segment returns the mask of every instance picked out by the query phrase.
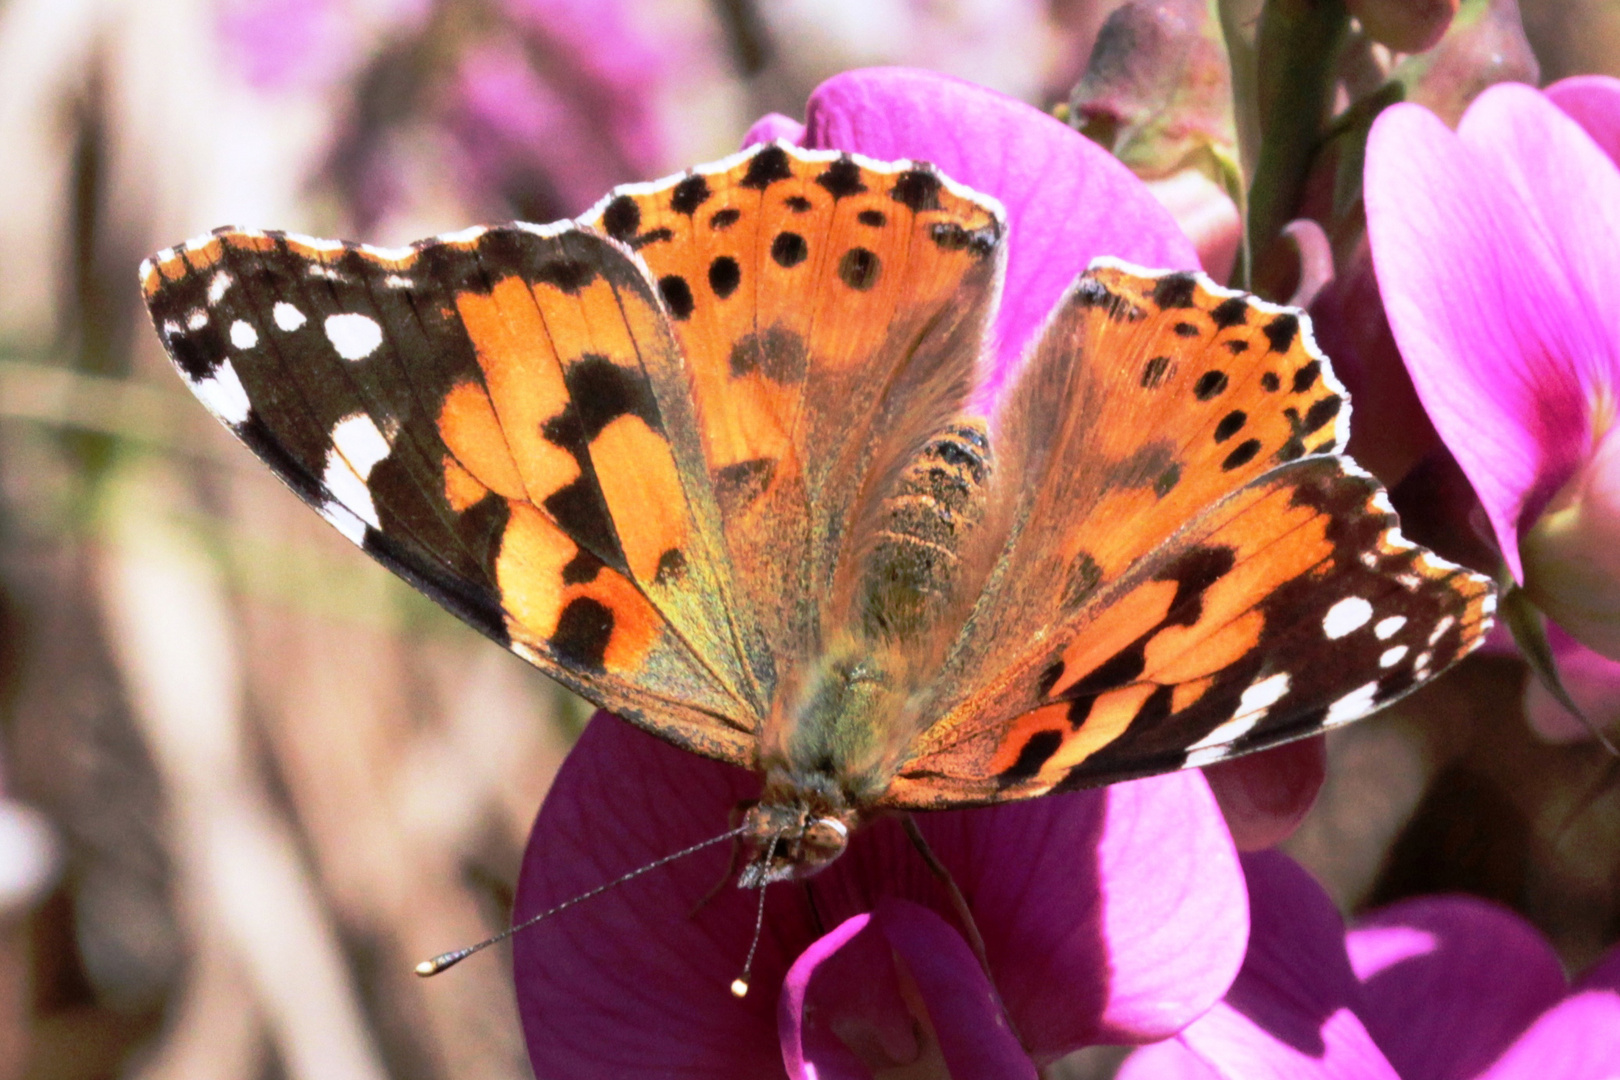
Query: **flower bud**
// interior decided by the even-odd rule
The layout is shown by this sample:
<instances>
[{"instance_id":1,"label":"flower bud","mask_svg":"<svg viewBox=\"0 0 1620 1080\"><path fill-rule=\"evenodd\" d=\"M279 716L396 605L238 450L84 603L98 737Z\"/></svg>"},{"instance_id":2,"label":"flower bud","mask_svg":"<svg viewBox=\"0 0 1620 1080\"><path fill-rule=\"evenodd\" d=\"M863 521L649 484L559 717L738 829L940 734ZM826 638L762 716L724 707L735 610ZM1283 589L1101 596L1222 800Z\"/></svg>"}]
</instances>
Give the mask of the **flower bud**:
<instances>
[{"instance_id":1,"label":"flower bud","mask_svg":"<svg viewBox=\"0 0 1620 1080\"><path fill-rule=\"evenodd\" d=\"M1460 0L1347 0L1347 8L1360 22L1365 33L1373 40L1398 52L1411 53L1426 51L1440 41L1458 10Z\"/></svg>"},{"instance_id":2,"label":"flower bud","mask_svg":"<svg viewBox=\"0 0 1620 1080\"><path fill-rule=\"evenodd\" d=\"M1111 14L1098 35L1086 72L1070 96L1071 123L1103 145L1141 177L1165 178L1199 157L1232 164L1235 176L1236 138L1231 102L1231 75L1214 0L1130 0ZM1227 188L1226 177L1214 177Z\"/></svg>"},{"instance_id":3,"label":"flower bud","mask_svg":"<svg viewBox=\"0 0 1620 1080\"><path fill-rule=\"evenodd\" d=\"M1620 437L1612 427L1597 442L1595 449L1568 483L1555 495L1544 512L1522 536L1520 545L1527 595L1577 641L1611 659L1620 659Z\"/></svg>"}]
</instances>

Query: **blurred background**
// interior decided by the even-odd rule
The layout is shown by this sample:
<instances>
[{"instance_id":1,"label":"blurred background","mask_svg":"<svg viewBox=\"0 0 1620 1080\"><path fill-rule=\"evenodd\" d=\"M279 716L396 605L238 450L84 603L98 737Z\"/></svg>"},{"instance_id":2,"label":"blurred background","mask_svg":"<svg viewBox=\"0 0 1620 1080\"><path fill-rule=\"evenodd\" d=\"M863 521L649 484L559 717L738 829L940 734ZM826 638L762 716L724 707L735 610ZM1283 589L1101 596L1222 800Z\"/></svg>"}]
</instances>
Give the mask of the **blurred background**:
<instances>
[{"instance_id":1,"label":"blurred background","mask_svg":"<svg viewBox=\"0 0 1620 1080\"><path fill-rule=\"evenodd\" d=\"M613 186L729 154L761 112L798 114L815 83L846 67L896 63L956 73L1046 108L1068 100L1113 0L0 0L0 1080L528 1077L505 961L492 954L427 983L410 974L415 961L504 927L524 840L551 776L587 713L580 704L371 563L304 507L197 405L174 376L139 304L135 267L145 254L223 223L397 243L483 221L574 216ZM1591 746L1540 743L1518 713L1526 670L1513 656L1485 656L1383 716L1336 736L1320 805L1289 844L1348 910L1415 892L1463 888L1518 907L1579 967L1620 934L1619 814L1608 764ZM1575 72L1620 72L1620 4L1609 0L1524 0L1512 18L1545 82ZM1068 1073L1095 1076L1113 1059L1096 1053Z\"/></svg>"}]
</instances>

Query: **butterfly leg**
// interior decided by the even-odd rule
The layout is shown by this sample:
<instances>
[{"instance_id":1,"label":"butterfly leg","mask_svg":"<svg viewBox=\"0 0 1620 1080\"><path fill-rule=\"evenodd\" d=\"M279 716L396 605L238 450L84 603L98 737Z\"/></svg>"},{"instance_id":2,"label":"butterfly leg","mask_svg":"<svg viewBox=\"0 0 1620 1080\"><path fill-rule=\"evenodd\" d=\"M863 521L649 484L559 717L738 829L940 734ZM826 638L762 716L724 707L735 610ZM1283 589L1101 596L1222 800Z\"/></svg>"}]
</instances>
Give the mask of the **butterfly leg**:
<instances>
[{"instance_id":1,"label":"butterfly leg","mask_svg":"<svg viewBox=\"0 0 1620 1080\"><path fill-rule=\"evenodd\" d=\"M688 911L687 918L692 919L717 896L736 873L742 841L742 837L740 833L732 838L727 866L718 880ZM728 817L728 828L734 831L738 828L744 816L755 804L755 800L741 800L730 810Z\"/></svg>"},{"instance_id":2,"label":"butterfly leg","mask_svg":"<svg viewBox=\"0 0 1620 1080\"><path fill-rule=\"evenodd\" d=\"M991 985L995 987L995 979L990 967L983 939L971 910L962 891L948 870L931 849L911 813L901 813L901 820L906 833L930 870L942 884L960 921L967 940ZM1010 1029L1021 1045L1025 1045L1010 1015L1003 1008L1003 1015Z\"/></svg>"}]
</instances>

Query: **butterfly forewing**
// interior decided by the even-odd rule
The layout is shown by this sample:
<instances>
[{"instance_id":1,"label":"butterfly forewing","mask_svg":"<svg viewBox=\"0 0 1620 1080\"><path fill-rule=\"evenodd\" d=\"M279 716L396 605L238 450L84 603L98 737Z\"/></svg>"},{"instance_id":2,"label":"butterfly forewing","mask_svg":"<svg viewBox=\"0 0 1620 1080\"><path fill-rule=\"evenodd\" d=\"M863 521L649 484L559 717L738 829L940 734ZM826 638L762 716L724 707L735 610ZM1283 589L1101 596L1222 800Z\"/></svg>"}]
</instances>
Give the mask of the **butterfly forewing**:
<instances>
[{"instance_id":1,"label":"butterfly forewing","mask_svg":"<svg viewBox=\"0 0 1620 1080\"><path fill-rule=\"evenodd\" d=\"M866 490L900 469L960 408L967 397L999 282L1001 221L995 202L965 191L923 164L872 162L854 155L809 151L773 143L671 180L619 189L582 220L636 250L649 267L668 308L686 365L659 388L661 396L690 398L695 408L730 550L751 607L765 628L770 656L755 665L762 681L774 681L778 663L803 663L826 628L831 582L860 508L878 497Z\"/></svg>"},{"instance_id":2,"label":"butterfly forewing","mask_svg":"<svg viewBox=\"0 0 1620 1080\"><path fill-rule=\"evenodd\" d=\"M158 256L142 274L152 316L182 374L205 402L298 493L358 544L476 626L572 687L703 753L751 764L760 705L750 692L726 601L728 564L703 470L682 450L697 444L688 410L666 416L647 388L647 367L680 362L649 282L624 250L590 232L512 227L482 230L396 252L229 229Z\"/></svg>"}]
</instances>

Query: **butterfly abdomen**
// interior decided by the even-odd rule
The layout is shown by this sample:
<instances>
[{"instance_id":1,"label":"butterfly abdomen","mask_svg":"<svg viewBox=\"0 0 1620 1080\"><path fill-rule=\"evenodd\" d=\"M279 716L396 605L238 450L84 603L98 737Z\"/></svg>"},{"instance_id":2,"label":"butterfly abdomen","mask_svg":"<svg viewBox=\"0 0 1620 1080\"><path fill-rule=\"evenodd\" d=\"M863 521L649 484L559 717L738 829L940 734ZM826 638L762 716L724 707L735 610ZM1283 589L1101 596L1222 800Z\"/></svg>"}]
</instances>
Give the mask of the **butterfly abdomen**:
<instances>
[{"instance_id":1,"label":"butterfly abdomen","mask_svg":"<svg viewBox=\"0 0 1620 1080\"><path fill-rule=\"evenodd\" d=\"M981 424L959 423L931 439L897 477L892 492L881 505L875 537L863 561L857 592L862 628L870 638L882 640L909 639L929 631L955 595L963 542L984 517L986 487L992 468L988 439Z\"/></svg>"}]
</instances>

